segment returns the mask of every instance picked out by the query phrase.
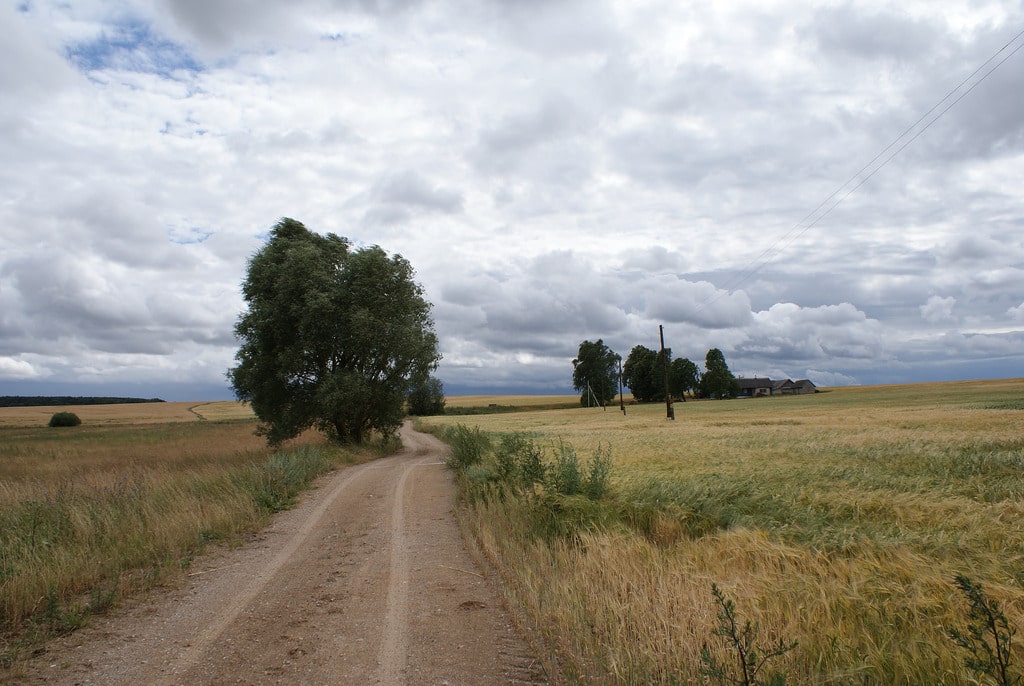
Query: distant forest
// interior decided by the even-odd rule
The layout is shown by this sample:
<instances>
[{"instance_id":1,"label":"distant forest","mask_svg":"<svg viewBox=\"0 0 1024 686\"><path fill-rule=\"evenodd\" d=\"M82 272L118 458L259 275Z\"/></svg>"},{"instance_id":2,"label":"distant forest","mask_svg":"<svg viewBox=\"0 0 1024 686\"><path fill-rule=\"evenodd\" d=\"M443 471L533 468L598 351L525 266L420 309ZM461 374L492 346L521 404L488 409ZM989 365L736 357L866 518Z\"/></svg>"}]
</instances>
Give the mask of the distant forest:
<instances>
[{"instance_id":1,"label":"distant forest","mask_svg":"<svg viewBox=\"0 0 1024 686\"><path fill-rule=\"evenodd\" d=\"M148 399L116 397L82 397L60 396L0 396L0 407L62 406L71 405L94 405L140 403L165 402L161 399L157 398Z\"/></svg>"}]
</instances>

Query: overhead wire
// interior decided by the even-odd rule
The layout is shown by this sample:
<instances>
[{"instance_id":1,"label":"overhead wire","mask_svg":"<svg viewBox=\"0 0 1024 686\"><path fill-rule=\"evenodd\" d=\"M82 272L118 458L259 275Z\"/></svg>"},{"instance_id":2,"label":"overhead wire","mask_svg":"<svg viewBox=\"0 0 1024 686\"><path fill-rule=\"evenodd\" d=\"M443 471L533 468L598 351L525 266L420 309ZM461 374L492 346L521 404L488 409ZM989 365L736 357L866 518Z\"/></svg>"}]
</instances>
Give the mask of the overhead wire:
<instances>
[{"instance_id":1,"label":"overhead wire","mask_svg":"<svg viewBox=\"0 0 1024 686\"><path fill-rule=\"evenodd\" d=\"M1024 35L1023 29L959 83L917 120L907 128L785 233L776 239L736 275L719 288L716 295L697 306L697 313L712 304L744 283L779 256L797 240L826 217L838 206L882 169L895 157L918 138L1005 62L1024 47L1024 42L1014 48L940 111L929 121L900 145L900 141L906 137L999 56ZM896 149L872 169L873 165L897 145ZM844 193L844 189L857 182ZM860 178L869 169L868 173Z\"/></svg>"}]
</instances>

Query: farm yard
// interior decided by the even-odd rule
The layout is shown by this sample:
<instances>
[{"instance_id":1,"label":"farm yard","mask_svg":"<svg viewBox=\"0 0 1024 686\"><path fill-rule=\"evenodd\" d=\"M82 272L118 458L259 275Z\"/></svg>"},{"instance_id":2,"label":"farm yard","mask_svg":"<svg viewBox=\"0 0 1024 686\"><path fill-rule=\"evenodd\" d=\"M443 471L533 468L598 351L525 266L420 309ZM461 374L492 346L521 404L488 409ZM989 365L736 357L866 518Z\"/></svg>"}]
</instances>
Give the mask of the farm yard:
<instances>
[{"instance_id":1,"label":"farm yard","mask_svg":"<svg viewBox=\"0 0 1024 686\"><path fill-rule=\"evenodd\" d=\"M570 683L701 683L715 665L726 668L719 678L739 678L733 652L718 633L724 601L734 603L736 621L755 623L757 650L796 642L796 647L766 662L759 679L776 670L791 684L995 684L968 667L970 652L953 641L950 629L967 630L969 603L953 581L958 574L980 584L987 599L996 600L1013 630L1024 626L1024 380L1010 380L833 389L814 395L675 404L675 422L666 420L664 404L599 408L422 419L422 425L440 433L456 424L480 429L498 449L501 436L516 433L552 458L570 446L584 470L595 451L612 456L609 492L598 501L504 488L493 452L463 474L465 514L478 540L503 573L511 594L558 657ZM1012 639L1013 674L1024 672L1024 636ZM722 603L714 600L712 583L722 592Z\"/></svg>"}]
</instances>

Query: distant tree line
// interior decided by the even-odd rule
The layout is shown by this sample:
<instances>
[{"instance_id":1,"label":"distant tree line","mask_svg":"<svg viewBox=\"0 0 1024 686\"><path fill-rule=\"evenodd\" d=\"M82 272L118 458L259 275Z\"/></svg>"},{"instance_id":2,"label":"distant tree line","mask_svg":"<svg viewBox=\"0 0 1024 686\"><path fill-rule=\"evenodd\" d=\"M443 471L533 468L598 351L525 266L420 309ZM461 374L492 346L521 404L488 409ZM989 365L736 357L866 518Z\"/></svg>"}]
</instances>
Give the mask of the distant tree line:
<instances>
[{"instance_id":1,"label":"distant tree line","mask_svg":"<svg viewBox=\"0 0 1024 686\"><path fill-rule=\"evenodd\" d=\"M147 399L137 398L112 397L76 396L0 396L0 407L42 407L76 405L95 405L118 404L149 403L166 402L158 398Z\"/></svg>"},{"instance_id":2,"label":"distant tree line","mask_svg":"<svg viewBox=\"0 0 1024 686\"><path fill-rule=\"evenodd\" d=\"M739 393L739 383L729 369L723 353L715 347L707 352L703 371L692 361L686 358L672 359L670 347L658 352L641 345L634 346L625 361L600 339L594 342L586 340L580 343L577 356L573 361L573 387L580 392L581 405L605 405L613 401L619 387L620 364L622 385L628 388L636 400L643 402L665 401L667 366L668 392L673 398L685 401L687 393L696 398L735 398Z\"/></svg>"}]
</instances>

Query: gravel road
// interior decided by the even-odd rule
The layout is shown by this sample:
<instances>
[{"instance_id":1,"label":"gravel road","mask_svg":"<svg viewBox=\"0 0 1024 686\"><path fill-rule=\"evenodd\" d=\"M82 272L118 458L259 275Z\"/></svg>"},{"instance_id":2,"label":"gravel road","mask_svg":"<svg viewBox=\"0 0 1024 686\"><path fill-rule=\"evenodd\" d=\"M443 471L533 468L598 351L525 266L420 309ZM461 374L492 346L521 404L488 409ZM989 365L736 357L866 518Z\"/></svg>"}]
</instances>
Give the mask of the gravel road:
<instances>
[{"instance_id":1,"label":"gravel road","mask_svg":"<svg viewBox=\"0 0 1024 686\"><path fill-rule=\"evenodd\" d=\"M447 447L434 437L416 432L407 424L401 431L404 449L394 456L335 471L304 496L297 507L276 516L271 526L244 547L212 553L195 564L182 587L153 593L104 617L94 618L87 628L49 643L45 652L21 667L13 683L97 685L260 684L441 684L474 686L547 683L542 670L512 626L502 605L492 571L478 566L465 547L452 511L454 485L442 461Z\"/></svg>"}]
</instances>

